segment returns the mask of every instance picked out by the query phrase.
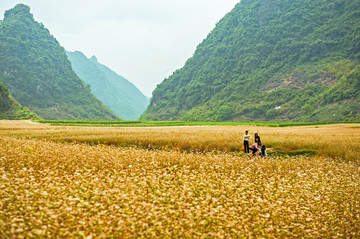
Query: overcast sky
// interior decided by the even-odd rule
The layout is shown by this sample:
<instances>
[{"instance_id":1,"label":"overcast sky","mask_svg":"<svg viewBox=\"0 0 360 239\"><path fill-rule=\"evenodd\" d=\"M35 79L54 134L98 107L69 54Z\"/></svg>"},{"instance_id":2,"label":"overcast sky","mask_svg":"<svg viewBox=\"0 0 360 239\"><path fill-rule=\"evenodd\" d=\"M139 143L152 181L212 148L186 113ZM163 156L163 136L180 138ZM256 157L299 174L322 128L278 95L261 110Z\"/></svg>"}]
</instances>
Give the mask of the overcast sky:
<instances>
[{"instance_id":1,"label":"overcast sky","mask_svg":"<svg viewBox=\"0 0 360 239\"><path fill-rule=\"evenodd\" d=\"M150 96L155 87L176 70L182 67L187 59L192 56L197 46L215 26L218 21L236 5L241 0L100 0L0 0L0 11L3 17L4 12L19 3L23 3L31 7L31 12L36 20L44 24L66 50L73 51L78 50L82 52L88 57L95 55L100 63L104 64L136 85L145 95Z\"/></svg>"}]
</instances>

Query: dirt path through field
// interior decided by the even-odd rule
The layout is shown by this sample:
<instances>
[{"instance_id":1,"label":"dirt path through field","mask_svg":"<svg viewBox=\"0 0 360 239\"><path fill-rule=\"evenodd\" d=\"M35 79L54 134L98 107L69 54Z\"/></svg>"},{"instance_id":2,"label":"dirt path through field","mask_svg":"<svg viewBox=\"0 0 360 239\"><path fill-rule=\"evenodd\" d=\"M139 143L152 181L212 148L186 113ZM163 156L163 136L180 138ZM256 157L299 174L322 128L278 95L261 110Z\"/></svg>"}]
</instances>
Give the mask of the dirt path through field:
<instances>
[{"instance_id":1,"label":"dirt path through field","mask_svg":"<svg viewBox=\"0 0 360 239\"><path fill-rule=\"evenodd\" d=\"M33 122L29 120L0 120L0 130L5 129L7 130L12 129L42 129L51 128L51 126L44 124Z\"/></svg>"}]
</instances>

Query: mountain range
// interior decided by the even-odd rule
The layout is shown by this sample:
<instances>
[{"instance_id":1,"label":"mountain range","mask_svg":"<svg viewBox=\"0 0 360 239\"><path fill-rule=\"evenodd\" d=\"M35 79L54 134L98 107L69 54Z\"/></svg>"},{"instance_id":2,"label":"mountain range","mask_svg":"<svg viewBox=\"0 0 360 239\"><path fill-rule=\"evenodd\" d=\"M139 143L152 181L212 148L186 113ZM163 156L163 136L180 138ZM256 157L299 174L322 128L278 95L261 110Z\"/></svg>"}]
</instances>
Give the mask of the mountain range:
<instances>
[{"instance_id":1,"label":"mountain range","mask_svg":"<svg viewBox=\"0 0 360 239\"><path fill-rule=\"evenodd\" d=\"M3 21L0 24L0 77L3 83L8 89L11 95L23 106L25 106L42 118L45 119L71 119L114 120L120 118L91 93L89 86L75 74L67 57L65 50L59 43L42 24L35 21L29 7L23 4L18 4L12 9L5 12Z\"/></svg>"},{"instance_id":2,"label":"mountain range","mask_svg":"<svg viewBox=\"0 0 360 239\"><path fill-rule=\"evenodd\" d=\"M0 23L0 118L86 119L93 120L136 119L146 109L139 119L144 120L224 121L360 121L360 0L336 0L332 1L320 0L242 0L225 16L199 45L191 58L180 68L156 87L148 107L148 99L135 86L125 79L97 61L96 57L88 58L80 52L67 52L42 24L35 21L28 6L20 4L5 12L4 19Z\"/></svg>"},{"instance_id":3,"label":"mountain range","mask_svg":"<svg viewBox=\"0 0 360 239\"><path fill-rule=\"evenodd\" d=\"M176 71L155 88L149 107L140 119L145 120L231 121L335 121L360 120L360 0L243 0L220 21L209 35L198 46L194 54L181 69Z\"/></svg>"},{"instance_id":4,"label":"mountain range","mask_svg":"<svg viewBox=\"0 0 360 239\"><path fill-rule=\"evenodd\" d=\"M135 86L133 84L104 65L99 63L96 57L94 56L88 59L83 53L78 51L74 52L67 52L68 59L71 61L73 69L77 75L89 85L91 90L97 98L101 100L106 105L110 107L110 109L124 120L136 120L146 109L149 103L149 99Z\"/></svg>"}]
</instances>

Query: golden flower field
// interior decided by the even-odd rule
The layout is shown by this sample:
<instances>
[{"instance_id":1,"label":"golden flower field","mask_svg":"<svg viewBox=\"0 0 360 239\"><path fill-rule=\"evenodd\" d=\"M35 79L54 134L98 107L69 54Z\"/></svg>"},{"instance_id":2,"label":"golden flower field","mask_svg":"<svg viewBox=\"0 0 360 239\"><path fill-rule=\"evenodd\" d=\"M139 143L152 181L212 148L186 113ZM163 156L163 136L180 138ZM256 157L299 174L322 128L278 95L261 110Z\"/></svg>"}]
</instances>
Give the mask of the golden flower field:
<instances>
[{"instance_id":1,"label":"golden flower field","mask_svg":"<svg viewBox=\"0 0 360 239\"><path fill-rule=\"evenodd\" d=\"M0 121L0 238L64 237L89 238L156 238L160 237L183 238L315 238L360 238L360 125L330 125L280 128L245 126L196 126L135 128L75 127L51 126L24 121ZM264 158L243 154L240 150L244 129L250 130L250 134L258 133L271 154ZM302 149L316 150L317 155L306 155L289 156L285 153Z\"/></svg>"}]
</instances>

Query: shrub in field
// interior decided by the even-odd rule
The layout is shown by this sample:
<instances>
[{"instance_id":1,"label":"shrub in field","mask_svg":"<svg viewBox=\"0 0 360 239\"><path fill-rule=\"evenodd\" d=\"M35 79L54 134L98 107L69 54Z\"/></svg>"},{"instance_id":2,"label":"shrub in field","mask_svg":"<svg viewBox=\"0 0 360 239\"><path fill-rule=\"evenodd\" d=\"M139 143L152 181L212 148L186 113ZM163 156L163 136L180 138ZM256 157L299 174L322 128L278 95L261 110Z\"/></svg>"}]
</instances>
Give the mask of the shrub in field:
<instances>
[{"instance_id":1,"label":"shrub in field","mask_svg":"<svg viewBox=\"0 0 360 239\"><path fill-rule=\"evenodd\" d=\"M318 151L313 149L303 149L288 151L283 150L279 149L281 150L275 150L269 153L269 155L283 155L296 156L301 155L310 156L317 155L318 153Z\"/></svg>"}]
</instances>

